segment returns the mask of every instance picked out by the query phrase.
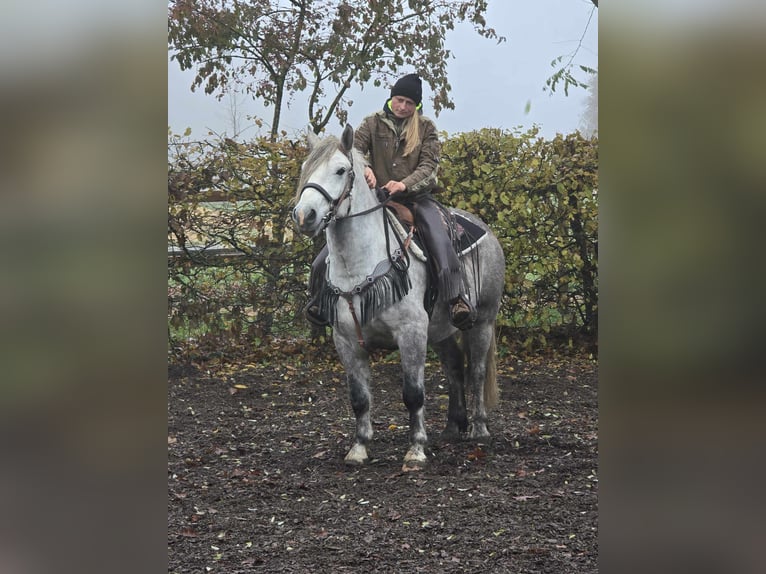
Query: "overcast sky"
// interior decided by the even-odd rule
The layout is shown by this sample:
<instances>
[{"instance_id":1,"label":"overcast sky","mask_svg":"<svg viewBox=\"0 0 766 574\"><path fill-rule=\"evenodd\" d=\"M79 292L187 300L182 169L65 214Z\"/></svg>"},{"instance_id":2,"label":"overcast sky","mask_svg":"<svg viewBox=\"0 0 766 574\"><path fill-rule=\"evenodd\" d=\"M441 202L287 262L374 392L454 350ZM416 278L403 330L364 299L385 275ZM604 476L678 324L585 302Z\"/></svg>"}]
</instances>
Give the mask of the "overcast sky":
<instances>
[{"instance_id":1,"label":"overcast sky","mask_svg":"<svg viewBox=\"0 0 766 574\"><path fill-rule=\"evenodd\" d=\"M567 97L560 86L553 95L543 91L546 79L554 72L549 62L560 56L569 56L583 41L574 63L598 69L598 14L590 0L491 0L487 16L487 23L508 40L501 44L479 37L470 26L462 25L447 35L447 44L455 58L449 61L448 70L455 110L445 110L437 117L429 107L430 89L424 84L424 113L436 121L438 128L452 134L488 127L526 130L538 124L544 137L552 137L557 133L570 133L582 127L588 93L581 88L571 88ZM181 133L190 126L193 137L204 139L210 129L219 134L233 133L229 101L225 98L220 101L199 91L192 93L190 87L194 75L192 71L181 72L176 62L168 62L168 122L174 133ZM367 115L381 107L389 94L388 90L370 85L367 89L352 88L349 97L354 103L349 112L349 122L355 126ZM265 109L256 101L239 96L242 138L254 137L258 132L244 116L256 115L268 121L272 113L271 108ZM280 127L290 134L300 134L307 126L305 106L299 101L290 109L285 109ZM329 133L341 132L335 119L328 127ZM585 75L576 68L574 76L584 79ZM413 70L402 68L402 75Z\"/></svg>"}]
</instances>

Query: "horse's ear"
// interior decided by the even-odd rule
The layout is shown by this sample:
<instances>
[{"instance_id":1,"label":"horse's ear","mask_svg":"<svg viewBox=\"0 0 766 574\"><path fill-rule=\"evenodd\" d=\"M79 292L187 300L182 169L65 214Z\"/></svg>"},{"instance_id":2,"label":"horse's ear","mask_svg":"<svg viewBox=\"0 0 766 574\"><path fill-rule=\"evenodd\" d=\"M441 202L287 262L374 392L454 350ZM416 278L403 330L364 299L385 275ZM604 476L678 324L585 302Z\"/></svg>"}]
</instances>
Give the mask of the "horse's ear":
<instances>
[{"instance_id":1,"label":"horse's ear","mask_svg":"<svg viewBox=\"0 0 766 574\"><path fill-rule=\"evenodd\" d=\"M347 124L342 134L341 140L341 144L345 152L348 153L353 149L353 145L354 133L353 127L349 124Z\"/></svg>"},{"instance_id":2,"label":"horse's ear","mask_svg":"<svg viewBox=\"0 0 766 574\"><path fill-rule=\"evenodd\" d=\"M308 145L310 150L315 148L320 141L320 139L318 135L314 133L313 129L309 126L306 130L307 140Z\"/></svg>"}]
</instances>

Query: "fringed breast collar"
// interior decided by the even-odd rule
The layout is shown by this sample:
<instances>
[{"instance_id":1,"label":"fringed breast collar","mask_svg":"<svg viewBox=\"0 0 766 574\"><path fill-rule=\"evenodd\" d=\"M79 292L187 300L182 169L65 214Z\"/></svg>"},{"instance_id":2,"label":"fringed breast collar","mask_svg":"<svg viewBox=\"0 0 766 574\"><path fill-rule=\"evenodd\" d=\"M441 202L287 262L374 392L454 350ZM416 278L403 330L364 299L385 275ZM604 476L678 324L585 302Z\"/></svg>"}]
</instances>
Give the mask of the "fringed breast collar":
<instances>
[{"instance_id":1,"label":"fringed breast collar","mask_svg":"<svg viewBox=\"0 0 766 574\"><path fill-rule=\"evenodd\" d=\"M412 237L412 232L403 240L397 233L393 233L399 245L392 253L390 247L390 223L385 214L386 210L382 210L384 214L384 225L387 250L391 255L378 263L371 274L349 291L344 291L333 285L329 278L330 263L327 267L327 276L319 297L320 314L326 317L331 325L335 326L337 321L337 304L340 297L346 301L354 321L360 346L365 347L361 328L387 308L403 299L409 292L412 286L409 274L410 261L408 251ZM359 314L358 316L352 300L355 295L359 296Z\"/></svg>"}]
</instances>

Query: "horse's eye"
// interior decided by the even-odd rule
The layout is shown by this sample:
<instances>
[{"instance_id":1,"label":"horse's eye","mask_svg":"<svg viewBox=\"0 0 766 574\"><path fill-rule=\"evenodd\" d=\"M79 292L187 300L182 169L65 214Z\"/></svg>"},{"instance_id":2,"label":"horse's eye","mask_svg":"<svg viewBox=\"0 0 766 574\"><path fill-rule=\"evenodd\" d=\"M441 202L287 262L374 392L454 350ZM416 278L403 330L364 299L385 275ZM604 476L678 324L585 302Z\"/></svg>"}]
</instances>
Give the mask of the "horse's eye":
<instances>
[{"instance_id":1,"label":"horse's eye","mask_svg":"<svg viewBox=\"0 0 766 574\"><path fill-rule=\"evenodd\" d=\"M347 168L341 167L336 171L336 175L341 176L345 173L346 169Z\"/></svg>"}]
</instances>

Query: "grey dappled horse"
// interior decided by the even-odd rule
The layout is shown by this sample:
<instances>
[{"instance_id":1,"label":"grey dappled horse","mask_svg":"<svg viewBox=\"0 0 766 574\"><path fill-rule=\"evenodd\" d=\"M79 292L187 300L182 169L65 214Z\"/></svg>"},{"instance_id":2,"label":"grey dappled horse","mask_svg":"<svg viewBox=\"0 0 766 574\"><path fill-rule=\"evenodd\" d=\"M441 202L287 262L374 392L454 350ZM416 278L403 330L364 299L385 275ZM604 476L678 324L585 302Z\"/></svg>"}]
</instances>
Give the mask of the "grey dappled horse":
<instances>
[{"instance_id":1,"label":"grey dappled horse","mask_svg":"<svg viewBox=\"0 0 766 574\"><path fill-rule=\"evenodd\" d=\"M368 460L367 445L372 437L369 349L399 349L403 374L403 400L409 412L410 447L404 459L403 471L416 470L425 467L427 436L424 421L424 370L428 343L439 356L449 387L449 406L444 438L454 439L469 430L465 396L465 385L474 395L469 437L488 438L487 409L497 402L494 325L503 291L505 259L500 244L484 223L462 211L452 209L484 232L482 239L463 256L471 300L478 310L474 327L462 333L450 324L448 306L440 298L436 300L430 319L424 304L428 273L426 263L408 253L406 245L395 239L374 190L369 189L364 178L364 158L353 146L354 130L347 124L340 140L332 136L321 139L312 132L308 134L310 153L303 166L292 217L300 233L313 237L325 230L329 254L327 282L335 297L331 311L334 343L346 372L351 404L356 418L355 442L344 460L349 464L362 464Z\"/></svg>"}]
</instances>

